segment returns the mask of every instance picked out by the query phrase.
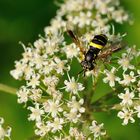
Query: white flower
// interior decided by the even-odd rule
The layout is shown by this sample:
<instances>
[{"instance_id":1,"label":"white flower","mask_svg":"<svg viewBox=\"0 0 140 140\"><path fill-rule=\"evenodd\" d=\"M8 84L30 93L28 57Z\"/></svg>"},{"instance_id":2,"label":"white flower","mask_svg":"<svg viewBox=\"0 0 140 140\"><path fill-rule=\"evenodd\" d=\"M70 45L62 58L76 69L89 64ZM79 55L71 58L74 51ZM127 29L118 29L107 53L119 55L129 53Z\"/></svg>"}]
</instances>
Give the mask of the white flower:
<instances>
[{"instance_id":1,"label":"white flower","mask_svg":"<svg viewBox=\"0 0 140 140\"><path fill-rule=\"evenodd\" d=\"M104 28L105 27L107 22L108 22L108 18L106 18L102 19L102 16L99 14L97 14L95 18L92 22L92 26L98 28Z\"/></svg>"},{"instance_id":2,"label":"white flower","mask_svg":"<svg viewBox=\"0 0 140 140\"><path fill-rule=\"evenodd\" d=\"M1 116L0 118L0 140L4 140L5 137L8 137L9 139L10 140L11 130L12 130L11 127L8 126L5 130L5 128L3 128L2 124L3 126L4 120Z\"/></svg>"},{"instance_id":3,"label":"white flower","mask_svg":"<svg viewBox=\"0 0 140 140\"><path fill-rule=\"evenodd\" d=\"M50 123L43 124L45 123L43 122L38 122L36 123L37 129L35 130L35 134L40 136L43 137L44 136L51 130Z\"/></svg>"},{"instance_id":4,"label":"white flower","mask_svg":"<svg viewBox=\"0 0 140 140\"><path fill-rule=\"evenodd\" d=\"M112 18L117 22L122 24L123 22L128 20L129 16L128 15L124 10L125 9L120 8L119 10L116 10L112 12Z\"/></svg>"},{"instance_id":5,"label":"white flower","mask_svg":"<svg viewBox=\"0 0 140 140\"><path fill-rule=\"evenodd\" d=\"M61 75L65 74L62 72L66 69L65 65L67 62L67 60L62 60L57 57L55 57L54 60L55 64L56 62L55 69L56 70L58 74L63 74Z\"/></svg>"},{"instance_id":6,"label":"white flower","mask_svg":"<svg viewBox=\"0 0 140 140\"><path fill-rule=\"evenodd\" d=\"M68 77L69 81L67 80L64 81L64 83L66 86L65 85L65 90L68 92L70 92L74 94L77 94L79 90L80 91L84 90L84 88L82 84L81 83L77 83L74 78L75 77L70 78L68 74Z\"/></svg>"},{"instance_id":7,"label":"white flower","mask_svg":"<svg viewBox=\"0 0 140 140\"><path fill-rule=\"evenodd\" d=\"M71 58L76 57L77 57L79 53L77 46L73 43L69 45L65 45L67 46L63 48L63 50L66 54L67 58L73 59Z\"/></svg>"},{"instance_id":8,"label":"white flower","mask_svg":"<svg viewBox=\"0 0 140 140\"><path fill-rule=\"evenodd\" d=\"M125 108L123 108L122 111L118 112L118 117L122 119L124 119L122 125L127 125L129 120L130 120L131 123L134 123L135 121L133 117L133 110L129 110Z\"/></svg>"},{"instance_id":9,"label":"white flower","mask_svg":"<svg viewBox=\"0 0 140 140\"><path fill-rule=\"evenodd\" d=\"M127 52L130 56L135 57L139 56L139 50L136 49L136 45L131 46L133 47L128 47L127 50Z\"/></svg>"},{"instance_id":10,"label":"white flower","mask_svg":"<svg viewBox=\"0 0 140 140\"><path fill-rule=\"evenodd\" d=\"M27 81L27 86L31 86L32 88L36 88L36 86L39 86L40 82L39 78L40 80L40 75L38 73L37 75L35 74L33 75L32 76L32 77L28 83Z\"/></svg>"},{"instance_id":11,"label":"white flower","mask_svg":"<svg viewBox=\"0 0 140 140\"><path fill-rule=\"evenodd\" d=\"M42 91L41 89L32 89L30 90L31 94L29 97L34 101L39 101L37 100L41 99Z\"/></svg>"},{"instance_id":12,"label":"white flower","mask_svg":"<svg viewBox=\"0 0 140 140\"><path fill-rule=\"evenodd\" d=\"M37 102L35 105L35 108L30 106L28 108L31 112L31 113L28 119L29 120L33 121L36 120L37 122L41 120L41 115L45 114L44 113L44 109L43 111L40 107L39 109L39 105Z\"/></svg>"},{"instance_id":13,"label":"white flower","mask_svg":"<svg viewBox=\"0 0 140 140\"><path fill-rule=\"evenodd\" d=\"M62 104L61 105L59 100L56 100L54 101L50 99L45 102L43 104L44 109L46 113L50 113L53 118L55 118L59 112L62 112L64 110L60 107Z\"/></svg>"},{"instance_id":14,"label":"white flower","mask_svg":"<svg viewBox=\"0 0 140 140\"><path fill-rule=\"evenodd\" d=\"M44 62L44 66L42 70L41 68L39 71L40 74L46 75L50 74L53 69L54 71L55 65L55 64L53 60L54 59L49 59L49 60Z\"/></svg>"},{"instance_id":15,"label":"white flower","mask_svg":"<svg viewBox=\"0 0 140 140\"><path fill-rule=\"evenodd\" d=\"M130 74L125 74L124 72L123 77L124 78L121 82L120 80L119 83L125 86L131 85L130 84L135 82L136 81L136 77L134 76L134 72L132 71L131 70Z\"/></svg>"},{"instance_id":16,"label":"white flower","mask_svg":"<svg viewBox=\"0 0 140 140\"><path fill-rule=\"evenodd\" d=\"M26 64L23 71L24 72L24 76L26 80L30 80L31 77L34 73L34 69L30 66Z\"/></svg>"},{"instance_id":17,"label":"white flower","mask_svg":"<svg viewBox=\"0 0 140 140\"><path fill-rule=\"evenodd\" d=\"M58 45L56 41L57 40L52 39L54 38L49 39L51 38L47 38L45 44L44 42L45 48L45 54L52 56L53 54L59 51L58 49ZM51 37L51 33L50 31L50 35ZM49 36L49 35L48 34L48 36Z\"/></svg>"},{"instance_id":18,"label":"white flower","mask_svg":"<svg viewBox=\"0 0 140 140\"><path fill-rule=\"evenodd\" d=\"M120 78L115 76L116 68L114 67L110 70L112 71L106 70L104 70L104 74L105 73L107 77L106 77L102 80L106 83L109 82L109 85L112 87L116 86L115 85L115 81L119 81Z\"/></svg>"},{"instance_id":19,"label":"white flower","mask_svg":"<svg viewBox=\"0 0 140 140\"><path fill-rule=\"evenodd\" d=\"M99 139L101 138L99 137L106 135L106 132L103 127L104 124L103 123L101 124L96 124L98 123L94 120L93 122L92 120L92 126L89 127L89 128L92 134L93 132L94 136L94 140Z\"/></svg>"},{"instance_id":20,"label":"white flower","mask_svg":"<svg viewBox=\"0 0 140 140\"><path fill-rule=\"evenodd\" d=\"M92 20L91 15L92 17L92 13L90 11L86 12L88 13L82 12L79 13L79 17L75 16L75 20L74 18L76 25L77 23L80 28L81 28L85 26L86 25L90 25L90 24Z\"/></svg>"},{"instance_id":21,"label":"white flower","mask_svg":"<svg viewBox=\"0 0 140 140\"><path fill-rule=\"evenodd\" d=\"M0 124L1 126L4 122L4 120L1 116L0 118Z\"/></svg>"},{"instance_id":22,"label":"white flower","mask_svg":"<svg viewBox=\"0 0 140 140\"><path fill-rule=\"evenodd\" d=\"M83 133L78 131L78 129L76 128L71 127L69 131L70 136L74 137L75 139L76 140L86 140L86 139Z\"/></svg>"},{"instance_id":23,"label":"white flower","mask_svg":"<svg viewBox=\"0 0 140 140\"><path fill-rule=\"evenodd\" d=\"M31 62L33 66L34 65L36 69L39 69L43 67L44 59L44 57L39 54L37 54L36 51L33 55L33 58Z\"/></svg>"},{"instance_id":24,"label":"white flower","mask_svg":"<svg viewBox=\"0 0 140 140\"><path fill-rule=\"evenodd\" d=\"M73 96L72 99L72 101L68 101L67 105L69 106L67 107L70 107L72 112L76 112L79 111L80 113L84 113L85 112L85 108L80 106L83 105L84 101L84 99L79 99L81 100L77 101L75 96Z\"/></svg>"},{"instance_id":25,"label":"white flower","mask_svg":"<svg viewBox=\"0 0 140 140\"><path fill-rule=\"evenodd\" d=\"M0 125L0 139L3 140L4 140L5 135L5 131Z\"/></svg>"},{"instance_id":26,"label":"white flower","mask_svg":"<svg viewBox=\"0 0 140 140\"><path fill-rule=\"evenodd\" d=\"M140 118L140 105L136 105L138 106L134 106L134 110L135 109L137 113L137 117Z\"/></svg>"},{"instance_id":27,"label":"white flower","mask_svg":"<svg viewBox=\"0 0 140 140\"><path fill-rule=\"evenodd\" d=\"M29 89L26 88L28 87L22 86L18 92L17 93L18 99L18 103L26 103L28 100L28 96L30 92Z\"/></svg>"},{"instance_id":28,"label":"white flower","mask_svg":"<svg viewBox=\"0 0 140 140\"><path fill-rule=\"evenodd\" d=\"M50 130L54 133L59 130L62 130L64 122L65 121L61 118L56 118L58 117L54 118L54 122L53 122L50 124L52 128L52 130Z\"/></svg>"},{"instance_id":29,"label":"white flower","mask_svg":"<svg viewBox=\"0 0 140 140\"><path fill-rule=\"evenodd\" d=\"M53 97L53 99L57 99L56 98L58 99L59 96L59 100L62 96L62 93L54 87L53 86L49 86L46 91L47 93Z\"/></svg>"},{"instance_id":30,"label":"white flower","mask_svg":"<svg viewBox=\"0 0 140 140\"><path fill-rule=\"evenodd\" d=\"M25 67L25 63L24 65L21 61L15 61L15 69L11 71L10 72L11 75L16 79L20 79L23 75L23 71Z\"/></svg>"},{"instance_id":31,"label":"white flower","mask_svg":"<svg viewBox=\"0 0 140 140\"><path fill-rule=\"evenodd\" d=\"M132 59L128 54L124 53L122 55L122 59L121 57L118 61L118 63L123 69L125 71L128 69L134 69L134 66L130 64L131 59Z\"/></svg>"},{"instance_id":32,"label":"white flower","mask_svg":"<svg viewBox=\"0 0 140 140\"><path fill-rule=\"evenodd\" d=\"M23 63L27 64L28 62L32 60L33 56L33 49L29 47L25 47L25 45L21 43L22 47L23 45L24 50L23 54L22 52L23 59L21 59Z\"/></svg>"},{"instance_id":33,"label":"white flower","mask_svg":"<svg viewBox=\"0 0 140 140\"><path fill-rule=\"evenodd\" d=\"M65 2L64 5L62 5L63 7L62 8L64 8L65 12L68 11L72 12L72 11L79 11L82 10L83 7L83 0L77 0L75 1L75 0L69 0ZM88 2L90 2L88 1ZM62 9L63 10L63 9ZM64 11L63 11L64 12Z\"/></svg>"},{"instance_id":34,"label":"white flower","mask_svg":"<svg viewBox=\"0 0 140 140\"><path fill-rule=\"evenodd\" d=\"M107 0L105 1L99 0L95 0L95 6L97 10L98 8L98 11L102 14L107 14L108 10L108 3L111 1Z\"/></svg>"},{"instance_id":35,"label":"white flower","mask_svg":"<svg viewBox=\"0 0 140 140\"><path fill-rule=\"evenodd\" d=\"M45 28L45 30L46 36L47 36L49 32L56 33L57 33L59 29L66 27L66 23L63 19L62 21L62 17L60 16L56 16L56 18L53 18L51 21L51 26ZM55 41L54 39L53 42Z\"/></svg>"},{"instance_id":36,"label":"white flower","mask_svg":"<svg viewBox=\"0 0 140 140\"><path fill-rule=\"evenodd\" d=\"M69 113L65 112L64 111L64 115L69 122L77 123L79 119L81 116L81 114L76 112L70 111Z\"/></svg>"},{"instance_id":37,"label":"white flower","mask_svg":"<svg viewBox=\"0 0 140 140\"><path fill-rule=\"evenodd\" d=\"M54 75L52 76L48 76L44 78L43 83L46 85L44 86L49 86L54 87L58 84L59 80L59 78Z\"/></svg>"},{"instance_id":38,"label":"white flower","mask_svg":"<svg viewBox=\"0 0 140 140\"><path fill-rule=\"evenodd\" d=\"M41 39L39 39L34 42L34 46L39 50L45 49L44 48L44 41Z\"/></svg>"},{"instance_id":39,"label":"white flower","mask_svg":"<svg viewBox=\"0 0 140 140\"><path fill-rule=\"evenodd\" d=\"M117 96L121 99L122 99L122 102L120 104L124 106L126 105L131 106L133 104L133 100L134 96L135 96L133 92L130 92L128 88L126 88L125 91L125 93L121 93Z\"/></svg>"}]
</instances>

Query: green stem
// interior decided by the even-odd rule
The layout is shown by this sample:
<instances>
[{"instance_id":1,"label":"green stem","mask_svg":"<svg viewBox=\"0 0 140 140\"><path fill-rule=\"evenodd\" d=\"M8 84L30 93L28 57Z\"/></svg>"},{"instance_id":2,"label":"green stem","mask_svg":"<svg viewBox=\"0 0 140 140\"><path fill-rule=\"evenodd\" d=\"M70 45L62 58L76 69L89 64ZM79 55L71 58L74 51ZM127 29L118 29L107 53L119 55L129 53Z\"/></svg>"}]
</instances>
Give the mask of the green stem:
<instances>
[{"instance_id":1,"label":"green stem","mask_svg":"<svg viewBox=\"0 0 140 140\"><path fill-rule=\"evenodd\" d=\"M90 110L91 108L92 112L107 112L113 110L121 110L122 108L123 107L119 104L113 104L111 105L107 105L93 106L91 104ZM134 101L132 107L139 105L140 105L140 101L138 100L139 101Z\"/></svg>"},{"instance_id":2,"label":"green stem","mask_svg":"<svg viewBox=\"0 0 140 140\"><path fill-rule=\"evenodd\" d=\"M1 91L15 95L16 95L17 89L3 84L0 84L0 91Z\"/></svg>"}]
</instances>

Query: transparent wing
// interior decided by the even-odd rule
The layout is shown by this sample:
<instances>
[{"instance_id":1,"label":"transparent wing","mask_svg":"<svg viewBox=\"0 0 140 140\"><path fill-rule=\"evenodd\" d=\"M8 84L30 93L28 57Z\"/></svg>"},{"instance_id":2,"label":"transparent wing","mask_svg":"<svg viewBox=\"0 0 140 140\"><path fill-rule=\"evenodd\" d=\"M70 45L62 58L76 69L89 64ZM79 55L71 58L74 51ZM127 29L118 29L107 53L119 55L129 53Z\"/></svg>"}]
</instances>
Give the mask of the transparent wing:
<instances>
[{"instance_id":1,"label":"transparent wing","mask_svg":"<svg viewBox=\"0 0 140 140\"><path fill-rule=\"evenodd\" d=\"M72 30L71 24L69 23L68 22L66 27L68 35L72 38L73 41L80 50L81 53L84 54L85 54L85 51L83 47L82 46L81 42L78 37L79 36L76 36Z\"/></svg>"},{"instance_id":2,"label":"transparent wing","mask_svg":"<svg viewBox=\"0 0 140 140\"><path fill-rule=\"evenodd\" d=\"M98 56L97 58L100 59L105 59L113 53L118 51L124 48L124 45L122 44L113 44L115 45L111 45L104 50L102 51L101 52Z\"/></svg>"},{"instance_id":3,"label":"transparent wing","mask_svg":"<svg viewBox=\"0 0 140 140\"><path fill-rule=\"evenodd\" d=\"M85 51L84 48L83 48L79 39L73 32L72 30L67 30L67 31L69 35L73 40L73 41L80 50L80 53L81 51L84 55Z\"/></svg>"}]
</instances>

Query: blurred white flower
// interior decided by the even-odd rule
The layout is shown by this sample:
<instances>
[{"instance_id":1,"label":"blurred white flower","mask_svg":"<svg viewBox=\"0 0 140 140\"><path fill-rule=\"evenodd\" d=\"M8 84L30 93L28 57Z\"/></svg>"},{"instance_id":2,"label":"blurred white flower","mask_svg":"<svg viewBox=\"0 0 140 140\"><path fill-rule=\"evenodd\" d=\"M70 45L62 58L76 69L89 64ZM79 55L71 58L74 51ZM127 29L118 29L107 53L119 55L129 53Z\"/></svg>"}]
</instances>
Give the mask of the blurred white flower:
<instances>
[{"instance_id":1,"label":"blurred white flower","mask_svg":"<svg viewBox=\"0 0 140 140\"><path fill-rule=\"evenodd\" d=\"M69 77L69 75L68 75L68 80L65 80L64 83L66 86L64 87L67 92L70 92L74 94L77 94L78 93L78 91L81 91L84 90L84 88L83 85L81 83L78 83L75 81L75 78L73 77L71 78ZM69 81L68 81L69 80Z\"/></svg>"},{"instance_id":2,"label":"blurred white flower","mask_svg":"<svg viewBox=\"0 0 140 140\"><path fill-rule=\"evenodd\" d=\"M121 79L119 77L115 76L116 68L114 67L110 70L112 71L106 70L104 70L104 74L105 73L107 77L106 77L102 80L106 83L110 82L109 83L109 85L112 87L116 86L115 85L115 81L119 81Z\"/></svg>"},{"instance_id":3,"label":"blurred white flower","mask_svg":"<svg viewBox=\"0 0 140 140\"><path fill-rule=\"evenodd\" d=\"M23 71L24 72L24 76L26 80L30 80L32 75L34 74L34 70L31 68L32 67L26 64Z\"/></svg>"},{"instance_id":4,"label":"blurred white flower","mask_svg":"<svg viewBox=\"0 0 140 140\"><path fill-rule=\"evenodd\" d=\"M127 125L130 119L131 124L132 123L136 122L135 121L133 117L133 112L134 114L133 110L129 110L125 108L123 108L122 111L118 112L118 117L122 119L123 119L123 121L122 125Z\"/></svg>"},{"instance_id":5,"label":"blurred white flower","mask_svg":"<svg viewBox=\"0 0 140 140\"><path fill-rule=\"evenodd\" d=\"M26 103L28 101L28 97L30 92L29 89L28 89L24 86L22 86L18 92L17 90L18 102L19 103Z\"/></svg>"},{"instance_id":6,"label":"blurred white flower","mask_svg":"<svg viewBox=\"0 0 140 140\"><path fill-rule=\"evenodd\" d=\"M79 52L77 46L73 43L69 45L66 45L63 49L63 50L66 54L67 58L73 59L71 58L78 56Z\"/></svg>"},{"instance_id":7,"label":"blurred white flower","mask_svg":"<svg viewBox=\"0 0 140 140\"><path fill-rule=\"evenodd\" d=\"M46 55L52 55L56 52L58 52L58 45L55 41L55 40L49 38L45 40L47 41L44 43L45 47L45 51L44 49Z\"/></svg>"},{"instance_id":8,"label":"blurred white flower","mask_svg":"<svg viewBox=\"0 0 140 140\"><path fill-rule=\"evenodd\" d=\"M123 77L124 79L121 81L120 79L119 83L125 86L129 86L130 84L135 82L136 81L136 77L134 76L134 72L132 70L129 74L125 74L124 72Z\"/></svg>"},{"instance_id":9,"label":"blurred white flower","mask_svg":"<svg viewBox=\"0 0 140 140\"><path fill-rule=\"evenodd\" d=\"M58 114L58 113L63 111L63 109L61 107L62 103L61 105L59 100L54 101L50 99L48 100L47 101L43 103L44 110L46 113L50 113L53 118L55 118Z\"/></svg>"},{"instance_id":10,"label":"blurred white flower","mask_svg":"<svg viewBox=\"0 0 140 140\"><path fill-rule=\"evenodd\" d=\"M37 129L35 129L35 134L41 136L42 137L46 135L50 130L51 129L50 124L51 123L46 123L46 124L43 122L38 122L36 123Z\"/></svg>"},{"instance_id":11,"label":"blurred white flower","mask_svg":"<svg viewBox=\"0 0 140 140\"><path fill-rule=\"evenodd\" d=\"M71 127L70 128L69 132L70 136L73 136L71 137L75 138L75 140L86 140L86 138L82 132L79 132L77 128Z\"/></svg>"},{"instance_id":12,"label":"blurred white flower","mask_svg":"<svg viewBox=\"0 0 140 140\"><path fill-rule=\"evenodd\" d=\"M112 18L117 22L122 24L123 22L128 20L129 16L128 15L124 10L125 9L120 8L119 10L116 10L112 12Z\"/></svg>"},{"instance_id":13,"label":"blurred white flower","mask_svg":"<svg viewBox=\"0 0 140 140\"><path fill-rule=\"evenodd\" d=\"M134 69L134 66L130 64L131 59L132 59L128 54L124 53L122 55L122 59L121 57L118 61L118 63L123 69L125 71L128 69Z\"/></svg>"},{"instance_id":14,"label":"blurred white flower","mask_svg":"<svg viewBox=\"0 0 140 140\"><path fill-rule=\"evenodd\" d=\"M133 104L133 99L135 95L134 96L134 92L130 92L128 88L124 89L125 91L125 93L121 93L117 96L121 99L122 99L122 102L120 104L124 106L126 105L127 107L127 105L130 106Z\"/></svg>"},{"instance_id":15,"label":"blurred white flower","mask_svg":"<svg viewBox=\"0 0 140 140\"><path fill-rule=\"evenodd\" d=\"M86 25L90 25L90 24L92 20L91 15L92 17L92 14L89 10L87 13L81 12L79 13L79 17L75 17L74 21L75 20L76 21L75 24L78 24L80 28L84 27Z\"/></svg>"},{"instance_id":16,"label":"blurred white flower","mask_svg":"<svg viewBox=\"0 0 140 140\"><path fill-rule=\"evenodd\" d=\"M11 127L8 126L7 128L3 128L3 126L2 126L4 122L4 120L1 116L0 119L0 140L4 140L6 136L9 140L10 140L11 130L12 130Z\"/></svg>"},{"instance_id":17,"label":"blurred white flower","mask_svg":"<svg viewBox=\"0 0 140 140\"><path fill-rule=\"evenodd\" d=\"M30 97L29 95L30 99L31 99L36 102L40 99L41 99L42 94L42 90L40 89L31 89L30 92Z\"/></svg>"},{"instance_id":18,"label":"blurred white flower","mask_svg":"<svg viewBox=\"0 0 140 140\"><path fill-rule=\"evenodd\" d=\"M38 49L36 50L40 50L44 49L44 40L40 38L41 39L39 39L34 42L34 46Z\"/></svg>"},{"instance_id":19,"label":"blurred white flower","mask_svg":"<svg viewBox=\"0 0 140 140\"><path fill-rule=\"evenodd\" d=\"M66 66L65 65L67 62L67 60L62 60L57 57L54 58L55 64L56 62L55 68L58 74L62 74L63 76L64 72L62 71L66 70Z\"/></svg>"},{"instance_id":20,"label":"blurred white flower","mask_svg":"<svg viewBox=\"0 0 140 140\"><path fill-rule=\"evenodd\" d=\"M38 122L41 121L41 115L45 114L44 113L44 110L40 108L39 109L39 105L37 102L35 105L35 108L30 106L27 108L31 111L31 115L30 113L28 120L34 121L34 120Z\"/></svg>"},{"instance_id":21,"label":"blurred white flower","mask_svg":"<svg viewBox=\"0 0 140 140\"><path fill-rule=\"evenodd\" d=\"M35 87L39 86L40 82L39 78L40 80L40 75L38 73L37 75L35 74L33 75L32 75L31 79L27 82L27 86L31 87L30 86L33 88L37 88Z\"/></svg>"},{"instance_id":22,"label":"blurred white flower","mask_svg":"<svg viewBox=\"0 0 140 140\"><path fill-rule=\"evenodd\" d=\"M80 117L81 117L81 113L77 113L77 112L70 111L69 113L65 112L64 113L65 118L66 116L66 120L68 120L70 122L77 123L78 122Z\"/></svg>"},{"instance_id":23,"label":"blurred white flower","mask_svg":"<svg viewBox=\"0 0 140 140\"><path fill-rule=\"evenodd\" d=\"M85 112L85 108L80 106L83 105L84 101L84 99L79 99L81 100L77 101L75 96L72 96L72 101L68 101L67 105L68 105L69 108L71 108L71 112L78 112L79 110L80 113L84 113Z\"/></svg>"},{"instance_id":24,"label":"blurred white flower","mask_svg":"<svg viewBox=\"0 0 140 140\"><path fill-rule=\"evenodd\" d=\"M44 78L43 82L45 86L55 87L58 83L59 82L59 78L54 75L53 76L49 76L45 77Z\"/></svg>"},{"instance_id":25,"label":"blurred white flower","mask_svg":"<svg viewBox=\"0 0 140 140\"><path fill-rule=\"evenodd\" d=\"M56 118L58 117L54 118L54 121L50 124L52 128L51 132L52 130L52 133L54 133L59 130L62 130L64 121L62 118Z\"/></svg>"},{"instance_id":26,"label":"blurred white flower","mask_svg":"<svg viewBox=\"0 0 140 140\"><path fill-rule=\"evenodd\" d=\"M20 61L15 61L15 68L17 68L11 71L10 72L11 75L16 79L20 79L23 75L23 71L25 67L25 65Z\"/></svg>"},{"instance_id":27,"label":"blurred white flower","mask_svg":"<svg viewBox=\"0 0 140 140\"><path fill-rule=\"evenodd\" d=\"M136 109L137 117L140 118L140 105L135 105L137 106L134 106L135 111Z\"/></svg>"},{"instance_id":28,"label":"blurred white flower","mask_svg":"<svg viewBox=\"0 0 140 140\"><path fill-rule=\"evenodd\" d=\"M136 45L131 46L133 47L128 47L127 50L127 52L130 56L135 57L139 56L140 52L138 49L137 51Z\"/></svg>"},{"instance_id":29,"label":"blurred white flower","mask_svg":"<svg viewBox=\"0 0 140 140\"><path fill-rule=\"evenodd\" d=\"M103 123L101 124L97 124L97 121L93 120L95 121L92 121L92 126L89 127L89 128L91 132L91 134L92 132L94 136L94 140L99 139L101 138L99 137L106 135L106 132L103 127L104 124Z\"/></svg>"}]
</instances>

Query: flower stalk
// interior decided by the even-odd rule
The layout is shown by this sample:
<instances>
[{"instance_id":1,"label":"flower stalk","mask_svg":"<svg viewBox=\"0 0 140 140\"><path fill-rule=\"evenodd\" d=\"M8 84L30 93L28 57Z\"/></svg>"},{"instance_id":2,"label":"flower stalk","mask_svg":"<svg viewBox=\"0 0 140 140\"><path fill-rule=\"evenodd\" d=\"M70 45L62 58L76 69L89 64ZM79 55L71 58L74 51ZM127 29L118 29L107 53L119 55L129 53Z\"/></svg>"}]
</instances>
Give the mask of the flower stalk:
<instances>
[{"instance_id":1,"label":"flower stalk","mask_svg":"<svg viewBox=\"0 0 140 140\"><path fill-rule=\"evenodd\" d=\"M8 93L14 95L16 95L17 89L7 85L3 84L0 83L0 91Z\"/></svg>"}]
</instances>

